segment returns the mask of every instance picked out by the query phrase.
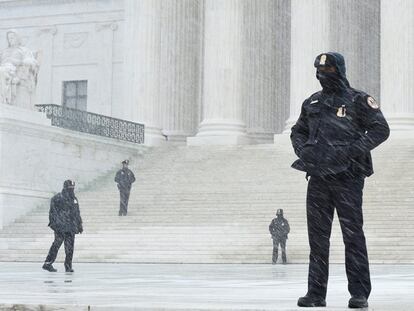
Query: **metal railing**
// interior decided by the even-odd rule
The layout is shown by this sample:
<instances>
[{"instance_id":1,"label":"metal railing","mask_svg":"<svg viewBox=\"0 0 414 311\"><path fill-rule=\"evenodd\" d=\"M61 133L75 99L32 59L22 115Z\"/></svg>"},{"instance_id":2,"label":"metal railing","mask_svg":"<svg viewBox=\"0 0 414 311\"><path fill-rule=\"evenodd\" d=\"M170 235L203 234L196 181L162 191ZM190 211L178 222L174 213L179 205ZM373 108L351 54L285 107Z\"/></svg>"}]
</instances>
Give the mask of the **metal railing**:
<instances>
[{"instance_id":1,"label":"metal railing","mask_svg":"<svg viewBox=\"0 0 414 311\"><path fill-rule=\"evenodd\" d=\"M144 125L137 123L88 112L53 104L46 105L36 105L39 111L46 113L47 118L51 119L51 125L67 129L90 134L107 137L140 144L144 143Z\"/></svg>"}]
</instances>

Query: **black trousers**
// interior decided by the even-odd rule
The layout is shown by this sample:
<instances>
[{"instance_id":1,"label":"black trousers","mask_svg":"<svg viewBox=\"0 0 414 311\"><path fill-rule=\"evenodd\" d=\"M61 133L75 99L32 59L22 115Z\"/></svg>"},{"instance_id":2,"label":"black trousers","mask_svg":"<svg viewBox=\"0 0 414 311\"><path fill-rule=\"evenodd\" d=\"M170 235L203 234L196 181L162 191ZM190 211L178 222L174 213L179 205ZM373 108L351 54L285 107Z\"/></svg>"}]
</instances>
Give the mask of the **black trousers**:
<instances>
[{"instance_id":1,"label":"black trousers","mask_svg":"<svg viewBox=\"0 0 414 311\"><path fill-rule=\"evenodd\" d=\"M278 258L278 249L279 245L280 245L282 253L282 259L283 263L285 263L287 262L286 253L286 240L287 239L274 237L273 240L273 248L272 263L276 263Z\"/></svg>"},{"instance_id":2,"label":"black trousers","mask_svg":"<svg viewBox=\"0 0 414 311\"><path fill-rule=\"evenodd\" d=\"M130 193L130 191L120 190L120 206L119 215L127 215L128 204Z\"/></svg>"},{"instance_id":3,"label":"black trousers","mask_svg":"<svg viewBox=\"0 0 414 311\"><path fill-rule=\"evenodd\" d=\"M74 248L75 234L73 233L68 233L56 232L55 230L55 239L50 249L46 259L45 262L51 264L55 261L60 247L64 241L65 253L66 257L65 258L65 264L64 264L66 269L72 267L72 263Z\"/></svg>"},{"instance_id":4,"label":"black trousers","mask_svg":"<svg viewBox=\"0 0 414 311\"><path fill-rule=\"evenodd\" d=\"M352 296L363 296L367 298L371 291L370 273L365 238L363 230L362 195L364 184L364 176L355 176L348 173L319 177L311 176L308 186L307 195L307 214L308 234L310 249L308 284L308 294L326 298L329 269L329 251L331 230L335 207L338 215L345 246L345 260L349 291Z\"/></svg>"}]
</instances>

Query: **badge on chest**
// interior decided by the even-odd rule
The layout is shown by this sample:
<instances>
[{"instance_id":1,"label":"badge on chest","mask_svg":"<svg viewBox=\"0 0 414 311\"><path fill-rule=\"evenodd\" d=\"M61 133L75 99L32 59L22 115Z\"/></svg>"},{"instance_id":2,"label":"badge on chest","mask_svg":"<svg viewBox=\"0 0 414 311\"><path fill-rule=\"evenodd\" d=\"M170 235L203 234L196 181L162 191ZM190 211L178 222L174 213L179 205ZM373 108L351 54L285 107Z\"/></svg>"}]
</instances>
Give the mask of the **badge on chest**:
<instances>
[{"instance_id":1,"label":"badge on chest","mask_svg":"<svg viewBox=\"0 0 414 311\"><path fill-rule=\"evenodd\" d=\"M338 108L336 115L341 118L346 117L346 109L345 105L342 105L342 106Z\"/></svg>"}]
</instances>

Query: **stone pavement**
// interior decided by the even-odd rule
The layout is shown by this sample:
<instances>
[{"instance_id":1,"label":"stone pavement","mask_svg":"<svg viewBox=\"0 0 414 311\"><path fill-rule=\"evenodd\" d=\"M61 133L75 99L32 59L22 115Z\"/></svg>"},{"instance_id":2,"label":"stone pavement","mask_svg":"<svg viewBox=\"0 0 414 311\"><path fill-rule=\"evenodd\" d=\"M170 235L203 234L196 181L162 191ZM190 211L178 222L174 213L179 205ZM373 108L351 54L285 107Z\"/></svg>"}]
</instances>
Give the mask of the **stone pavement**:
<instances>
[{"instance_id":1,"label":"stone pavement","mask_svg":"<svg viewBox=\"0 0 414 311\"><path fill-rule=\"evenodd\" d=\"M117 310L304 310L296 307L297 298L306 292L307 265L263 265L169 264L74 264L75 274L66 274L61 263L56 264L57 273L50 273L42 270L40 263L0 263L0 310L98 310L102 311ZM369 310L397 311L402 310L414 310L414 265L375 265L371 267L373 288ZM344 265L331 265L331 274L327 299L328 307L321 310L347 310L348 297Z\"/></svg>"}]
</instances>

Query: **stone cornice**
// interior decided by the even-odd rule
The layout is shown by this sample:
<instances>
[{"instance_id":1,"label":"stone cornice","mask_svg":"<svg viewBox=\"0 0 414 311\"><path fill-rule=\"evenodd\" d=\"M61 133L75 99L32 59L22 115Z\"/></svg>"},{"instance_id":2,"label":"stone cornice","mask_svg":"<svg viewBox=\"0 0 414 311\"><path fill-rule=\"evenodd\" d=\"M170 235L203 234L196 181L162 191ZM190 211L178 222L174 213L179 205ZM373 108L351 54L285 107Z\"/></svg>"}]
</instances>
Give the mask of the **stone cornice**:
<instances>
[{"instance_id":1,"label":"stone cornice","mask_svg":"<svg viewBox=\"0 0 414 311\"><path fill-rule=\"evenodd\" d=\"M41 5L60 4L70 3L83 2L81 3L90 2L96 2L96 0L0 0L0 7L16 7L20 6L37 5Z\"/></svg>"},{"instance_id":2,"label":"stone cornice","mask_svg":"<svg viewBox=\"0 0 414 311\"><path fill-rule=\"evenodd\" d=\"M106 29L111 29L109 30L116 31L118 28L118 24L116 22L110 21L112 22L97 23L95 27L96 31L99 32Z\"/></svg>"},{"instance_id":3,"label":"stone cornice","mask_svg":"<svg viewBox=\"0 0 414 311\"><path fill-rule=\"evenodd\" d=\"M52 36L56 35L58 30L57 31L57 26L53 25L54 26L47 27L43 27L38 30L38 33L41 34L51 34Z\"/></svg>"}]
</instances>

